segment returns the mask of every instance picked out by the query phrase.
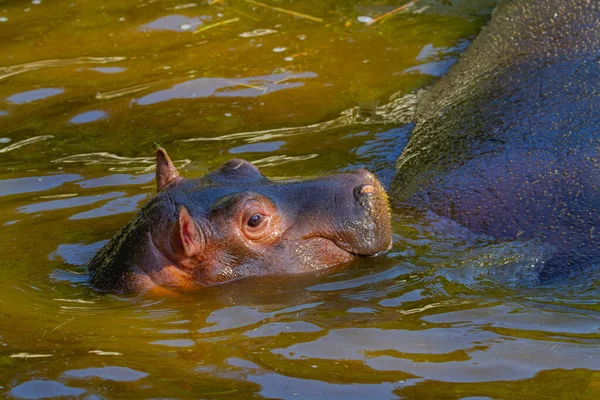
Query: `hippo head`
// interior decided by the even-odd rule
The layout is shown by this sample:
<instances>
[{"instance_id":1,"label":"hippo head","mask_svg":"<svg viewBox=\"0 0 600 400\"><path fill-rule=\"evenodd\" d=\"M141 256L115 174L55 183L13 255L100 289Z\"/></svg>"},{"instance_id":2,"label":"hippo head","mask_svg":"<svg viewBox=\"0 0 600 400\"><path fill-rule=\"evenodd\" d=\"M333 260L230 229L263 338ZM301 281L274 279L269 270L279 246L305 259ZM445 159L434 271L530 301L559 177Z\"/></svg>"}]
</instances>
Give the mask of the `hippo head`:
<instances>
[{"instance_id":1,"label":"hippo head","mask_svg":"<svg viewBox=\"0 0 600 400\"><path fill-rule=\"evenodd\" d=\"M136 231L136 237L147 241L137 249L130 249L137 259L123 262L132 265L128 279L135 281L122 283L118 288L137 288L147 286L190 288L199 285L209 285L248 276L301 273L320 270L363 256L371 256L389 249L391 242L391 225L386 193L377 179L368 171L361 169L352 172L303 181L274 182L267 179L252 163L239 159L230 160L214 171L198 179L181 178L164 149L158 149L156 177L158 194L141 210L129 231ZM93 282L110 282L98 276L115 268L94 267L94 259L90 267ZM110 242L96 258L111 259ZM129 240L118 236L112 240L123 243Z\"/></svg>"}]
</instances>

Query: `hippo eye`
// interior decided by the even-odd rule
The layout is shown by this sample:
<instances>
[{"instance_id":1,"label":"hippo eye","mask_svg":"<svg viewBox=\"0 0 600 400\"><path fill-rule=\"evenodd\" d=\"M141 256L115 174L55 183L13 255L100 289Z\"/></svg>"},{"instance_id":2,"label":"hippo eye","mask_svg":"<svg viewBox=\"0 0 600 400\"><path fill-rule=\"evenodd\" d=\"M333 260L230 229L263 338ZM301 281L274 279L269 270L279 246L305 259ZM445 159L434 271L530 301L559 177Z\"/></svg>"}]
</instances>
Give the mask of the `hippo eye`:
<instances>
[{"instance_id":1,"label":"hippo eye","mask_svg":"<svg viewBox=\"0 0 600 400\"><path fill-rule=\"evenodd\" d=\"M238 219L236 221L239 231L246 240L250 240L249 244L267 244L272 243L278 238L281 233L279 229L280 225L280 219L276 207L271 200L258 194L251 193L247 193L242 196L243 202L238 203Z\"/></svg>"},{"instance_id":2,"label":"hippo eye","mask_svg":"<svg viewBox=\"0 0 600 400\"><path fill-rule=\"evenodd\" d=\"M261 211L254 209L255 210L250 209L244 216L243 221L242 230L246 237L252 240L259 240L264 238L270 234L272 230L271 223L272 218L270 214L266 214L262 209Z\"/></svg>"},{"instance_id":3,"label":"hippo eye","mask_svg":"<svg viewBox=\"0 0 600 400\"><path fill-rule=\"evenodd\" d=\"M249 227L254 228L258 227L262 222L263 220L263 215L261 214L254 214L248 219L247 224Z\"/></svg>"}]
</instances>

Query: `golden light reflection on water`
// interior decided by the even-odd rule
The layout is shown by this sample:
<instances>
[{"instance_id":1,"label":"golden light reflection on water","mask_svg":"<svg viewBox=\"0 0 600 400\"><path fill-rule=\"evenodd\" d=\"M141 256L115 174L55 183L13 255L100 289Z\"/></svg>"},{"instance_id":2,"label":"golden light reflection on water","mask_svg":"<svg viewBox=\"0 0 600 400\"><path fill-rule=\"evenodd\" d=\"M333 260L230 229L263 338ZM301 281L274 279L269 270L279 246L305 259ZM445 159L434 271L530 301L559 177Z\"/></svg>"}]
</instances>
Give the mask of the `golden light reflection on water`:
<instances>
[{"instance_id":1,"label":"golden light reflection on water","mask_svg":"<svg viewBox=\"0 0 600 400\"><path fill-rule=\"evenodd\" d=\"M599 326L597 286L578 281L567 288L530 289L519 287L516 277L550 250L538 243L496 243L428 213L405 210L394 215L395 246L387 256L363 260L319 275L250 279L175 298L150 298L97 293L87 287L85 263L154 191L152 154L157 143L166 147L185 177L197 177L231 157L243 157L258 164L267 176L278 179L306 178L358 167L373 169L385 182L392 178L394 161L408 138L410 117L420 89L444 73L487 19L494 1L422 1L405 12L371 26L361 22L400 6L403 2L361 1L267 1L268 8L249 1L0 1L0 203L0 395L27 398L53 397L106 398L274 397L279 398L462 398L469 397L595 398L598 392Z\"/></svg>"}]
</instances>

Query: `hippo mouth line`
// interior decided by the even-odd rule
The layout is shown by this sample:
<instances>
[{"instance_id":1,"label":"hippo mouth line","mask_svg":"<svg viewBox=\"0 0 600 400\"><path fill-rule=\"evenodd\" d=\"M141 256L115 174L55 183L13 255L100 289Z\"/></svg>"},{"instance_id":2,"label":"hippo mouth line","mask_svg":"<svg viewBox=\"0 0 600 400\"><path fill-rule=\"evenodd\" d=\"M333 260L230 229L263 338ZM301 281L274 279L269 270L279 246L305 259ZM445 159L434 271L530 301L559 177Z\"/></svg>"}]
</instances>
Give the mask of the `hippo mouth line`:
<instances>
[{"instance_id":1,"label":"hippo mouth line","mask_svg":"<svg viewBox=\"0 0 600 400\"><path fill-rule=\"evenodd\" d=\"M361 258L368 258L375 257L389 250L392 246L392 242L391 239L389 244L386 248L376 252L361 251L353 250L348 250L354 247L346 241L338 237L338 238L333 239L329 237L320 235L309 237L304 239L317 239L326 241L330 243L338 249L354 257Z\"/></svg>"}]
</instances>

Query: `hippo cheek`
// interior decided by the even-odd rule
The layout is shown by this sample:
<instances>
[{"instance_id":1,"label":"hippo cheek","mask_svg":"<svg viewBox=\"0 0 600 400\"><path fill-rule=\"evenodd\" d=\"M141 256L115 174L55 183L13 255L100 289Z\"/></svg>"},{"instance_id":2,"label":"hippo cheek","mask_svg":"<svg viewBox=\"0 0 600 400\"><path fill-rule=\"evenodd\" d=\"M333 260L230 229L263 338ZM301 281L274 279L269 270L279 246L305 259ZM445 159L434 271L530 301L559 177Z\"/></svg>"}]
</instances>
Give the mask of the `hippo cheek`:
<instances>
[{"instance_id":1,"label":"hippo cheek","mask_svg":"<svg viewBox=\"0 0 600 400\"><path fill-rule=\"evenodd\" d=\"M343 249L332 240L322 237L310 237L312 238L283 240L276 246L272 249L271 254L264 262L263 268L271 274L298 274L312 272L327 269L337 265L345 263L357 258L356 255Z\"/></svg>"},{"instance_id":2,"label":"hippo cheek","mask_svg":"<svg viewBox=\"0 0 600 400\"><path fill-rule=\"evenodd\" d=\"M218 250L213 252L200 264L199 264L194 272L194 277L196 282L202 285L208 286L236 280L244 277L251 276L262 275L261 271L263 268L257 264L256 259L243 254L237 254L229 250Z\"/></svg>"}]
</instances>

